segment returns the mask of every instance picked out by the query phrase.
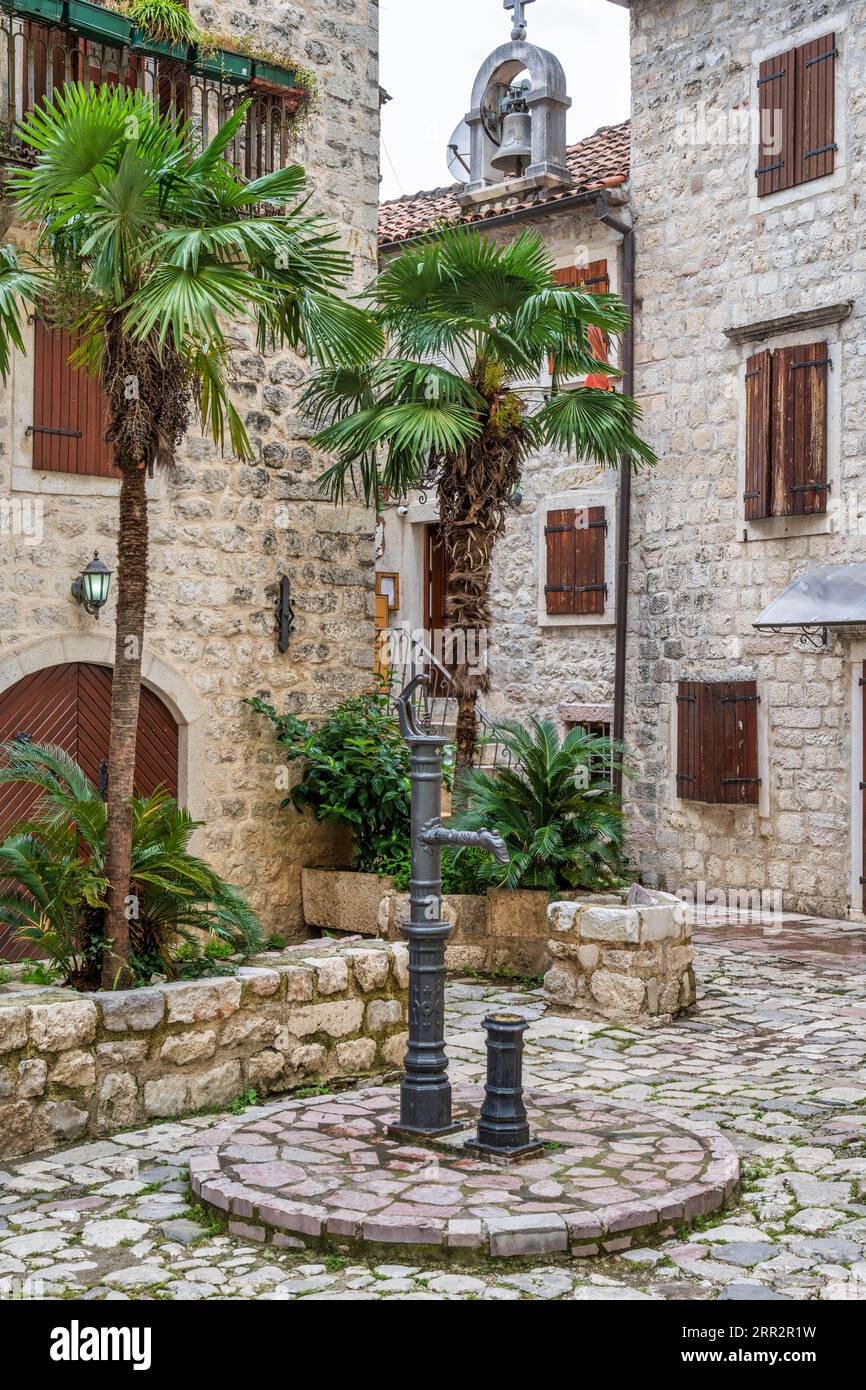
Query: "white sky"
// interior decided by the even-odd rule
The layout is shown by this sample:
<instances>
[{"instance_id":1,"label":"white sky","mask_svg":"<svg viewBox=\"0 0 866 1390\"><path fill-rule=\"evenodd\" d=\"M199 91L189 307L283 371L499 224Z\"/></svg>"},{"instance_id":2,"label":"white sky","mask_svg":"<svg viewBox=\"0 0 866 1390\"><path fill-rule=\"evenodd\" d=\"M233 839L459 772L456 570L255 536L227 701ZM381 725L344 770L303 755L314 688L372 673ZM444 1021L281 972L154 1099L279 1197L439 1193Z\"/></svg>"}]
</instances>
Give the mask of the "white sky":
<instances>
[{"instance_id":1,"label":"white sky","mask_svg":"<svg viewBox=\"0 0 866 1390\"><path fill-rule=\"evenodd\" d=\"M381 83L394 100L383 108L382 195L383 200L451 183L444 152L452 132L469 108L473 80L485 57L496 47L510 40L512 13L504 11L503 0L380 0ZM528 40L555 53L565 67L573 106L569 113L568 136L570 144L599 128L626 119L629 113L628 10L604 0L537 0L527 6Z\"/></svg>"}]
</instances>

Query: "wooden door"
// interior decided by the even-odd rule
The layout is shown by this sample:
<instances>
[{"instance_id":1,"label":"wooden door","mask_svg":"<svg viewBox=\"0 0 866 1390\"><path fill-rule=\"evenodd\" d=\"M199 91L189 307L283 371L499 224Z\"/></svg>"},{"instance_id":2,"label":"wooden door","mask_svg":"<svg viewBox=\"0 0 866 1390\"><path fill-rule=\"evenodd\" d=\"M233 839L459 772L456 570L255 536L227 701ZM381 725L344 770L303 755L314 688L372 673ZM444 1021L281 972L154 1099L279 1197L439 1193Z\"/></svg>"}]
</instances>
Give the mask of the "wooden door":
<instances>
[{"instance_id":1,"label":"wooden door","mask_svg":"<svg viewBox=\"0 0 866 1390\"><path fill-rule=\"evenodd\" d=\"M428 524L425 529L425 610L424 614L425 642L443 666L450 669L449 654L443 636L450 625L447 607L448 585L448 559L441 528L438 524ZM434 665L432 672L431 692L435 697L446 696L450 693L447 682Z\"/></svg>"},{"instance_id":2,"label":"wooden door","mask_svg":"<svg viewBox=\"0 0 866 1390\"><path fill-rule=\"evenodd\" d=\"M0 695L0 746L20 736L32 742L57 745L75 758L95 787L103 790L107 773L112 676L111 667L74 663L44 669L22 679ZM148 796L160 785L176 798L178 789L178 728L170 711L152 691L142 687L136 751L135 791ZM33 814L39 792L24 783L0 786L0 835L4 835L13 824ZM0 928L0 955L13 959L26 953L4 936Z\"/></svg>"}]
</instances>

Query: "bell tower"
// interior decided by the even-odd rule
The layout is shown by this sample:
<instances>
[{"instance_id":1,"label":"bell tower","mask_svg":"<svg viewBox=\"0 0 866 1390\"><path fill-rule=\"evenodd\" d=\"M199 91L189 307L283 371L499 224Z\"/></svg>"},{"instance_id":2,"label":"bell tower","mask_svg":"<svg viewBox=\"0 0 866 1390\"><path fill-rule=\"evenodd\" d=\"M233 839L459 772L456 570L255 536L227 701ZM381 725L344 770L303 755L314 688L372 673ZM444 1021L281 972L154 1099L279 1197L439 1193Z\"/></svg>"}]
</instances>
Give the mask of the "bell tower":
<instances>
[{"instance_id":1,"label":"bell tower","mask_svg":"<svg viewBox=\"0 0 866 1390\"><path fill-rule=\"evenodd\" d=\"M465 207L507 194L526 192L534 188L569 185L571 178L566 162L566 115L572 101L568 98L564 68L554 54L528 43L525 7L535 0L504 0L504 9L514 12L510 42L496 49L483 63L474 83L471 108L465 119L469 135L469 178L458 200Z\"/></svg>"}]
</instances>

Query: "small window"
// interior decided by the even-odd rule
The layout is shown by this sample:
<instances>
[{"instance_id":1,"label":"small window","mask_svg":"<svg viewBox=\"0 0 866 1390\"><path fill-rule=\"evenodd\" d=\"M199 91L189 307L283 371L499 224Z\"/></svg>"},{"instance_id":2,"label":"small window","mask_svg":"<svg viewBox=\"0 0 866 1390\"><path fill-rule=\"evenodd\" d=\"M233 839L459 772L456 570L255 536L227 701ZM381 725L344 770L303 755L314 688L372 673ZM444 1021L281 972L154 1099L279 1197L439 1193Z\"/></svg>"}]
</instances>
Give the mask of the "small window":
<instances>
[{"instance_id":1,"label":"small window","mask_svg":"<svg viewBox=\"0 0 866 1390\"><path fill-rule=\"evenodd\" d=\"M580 729L593 738L604 738L610 740L612 736L612 725L610 721L588 720L567 720L565 725L567 734L576 729ZM613 783L613 768L614 758L612 746L609 746L605 755L593 761L591 769L594 777Z\"/></svg>"},{"instance_id":2,"label":"small window","mask_svg":"<svg viewBox=\"0 0 866 1390\"><path fill-rule=\"evenodd\" d=\"M810 345L763 351L750 358L746 366L745 516L747 520L820 514L827 512L828 482L828 388L831 363L827 341Z\"/></svg>"},{"instance_id":3,"label":"small window","mask_svg":"<svg viewBox=\"0 0 866 1390\"><path fill-rule=\"evenodd\" d=\"M678 686L677 705L677 795L679 799L726 805L757 805L759 800L757 709L760 699L755 681L723 682L681 681Z\"/></svg>"},{"instance_id":4,"label":"small window","mask_svg":"<svg viewBox=\"0 0 866 1390\"><path fill-rule=\"evenodd\" d=\"M546 547L545 605L547 614L553 616L604 616L608 591L605 574L605 556L608 525L604 506L548 511L544 532Z\"/></svg>"},{"instance_id":5,"label":"small window","mask_svg":"<svg viewBox=\"0 0 866 1390\"><path fill-rule=\"evenodd\" d=\"M559 269L554 272L554 279L558 285L575 288L594 294L608 294L610 290L610 278L607 259L592 262L585 266ZM604 334L597 326L590 326L587 333L591 354L601 363L609 363L609 348ZM598 373L587 375L582 384L588 387L607 390L613 389L612 379L605 374ZM550 375L554 375L554 359L550 357Z\"/></svg>"},{"instance_id":6,"label":"small window","mask_svg":"<svg viewBox=\"0 0 866 1390\"><path fill-rule=\"evenodd\" d=\"M833 174L837 149L835 126L835 91L837 52L835 32L790 50L761 63L758 80L760 127L758 166L755 171L759 196L765 196Z\"/></svg>"}]
</instances>

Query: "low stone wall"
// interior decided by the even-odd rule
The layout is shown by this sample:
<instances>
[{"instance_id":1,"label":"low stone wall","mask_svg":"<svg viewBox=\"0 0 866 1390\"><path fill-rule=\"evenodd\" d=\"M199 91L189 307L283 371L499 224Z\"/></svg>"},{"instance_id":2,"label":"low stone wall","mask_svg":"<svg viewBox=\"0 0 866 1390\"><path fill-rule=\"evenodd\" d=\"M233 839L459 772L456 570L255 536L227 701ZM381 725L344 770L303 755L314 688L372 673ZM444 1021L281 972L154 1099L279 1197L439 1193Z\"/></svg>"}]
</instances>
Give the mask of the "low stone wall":
<instances>
[{"instance_id":1,"label":"low stone wall","mask_svg":"<svg viewBox=\"0 0 866 1390\"><path fill-rule=\"evenodd\" d=\"M304 921L307 927L322 931L333 931L374 937L378 935L377 914L382 895L394 889L394 878L346 870L319 868L302 870L301 878Z\"/></svg>"},{"instance_id":2,"label":"low stone wall","mask_svg":"<svg viewBox=\"0 0 866 1390\"><path fill-rule=\"evenodd\" d=\"M252 1088L259 1096L343 1077L363 1076L400 1069L405 1051L408 953L404 945L369 942L340 945L329 940L265 954L233 975L111 993L79 994L73 991L12 984L0 987L0 1157L19 1156L73 1139L102 1135L158 1117L167 1117L226 1104Z\"/></svg>"},{"instance_id":3,"label":"low stone wall","mask_svg":"<svg viewBox=\"0 0 866 1390\"><path fill-rule=\"evenodd\" d=\"M442 917L454 925L454 932L446 944L446 965L452 971L478 970L484 974L503 970L518 975L541 976L549 966L547 913L549 897L547 891L527 890L491 890L486 896L450 895L443 897ZM382 896L377 916L378 929L381 936L389 940L403 939L399 929L409 918L410 902L408 894L391 891Z\"/></svg>"},{"instance_id":4,"label":"low stone wall","mask_svg":"<svg viewBox=\"0 0 866 1390\"><path fill-rule=\"evenodd\" d=\"M667 894L651 892L652 903L636 906L601 906L590 902L553 903L547 911L550 929L549 951L553 963L544 980L545 995L556 1005L585 1010L617 1022L664 1023L695 1004L695 987L691 930L681 901Z\"/></svg>"}]
</instances>

